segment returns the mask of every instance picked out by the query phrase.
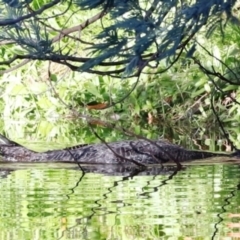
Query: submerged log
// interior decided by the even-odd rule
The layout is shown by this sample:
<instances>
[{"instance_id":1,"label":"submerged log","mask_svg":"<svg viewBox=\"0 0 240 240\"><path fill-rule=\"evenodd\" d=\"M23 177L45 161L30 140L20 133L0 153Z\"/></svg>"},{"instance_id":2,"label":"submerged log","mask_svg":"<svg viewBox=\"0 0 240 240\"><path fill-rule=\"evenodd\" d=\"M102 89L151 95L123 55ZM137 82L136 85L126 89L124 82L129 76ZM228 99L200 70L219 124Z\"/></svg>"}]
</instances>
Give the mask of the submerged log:
<instances>
[{"instance_id":1,"label":"submerged log","mask_svg":"<svg viewBox=\"0 0 240 240\"><path fill-rule=\"evenodd\" d=\"M86 145L80 145L59 150L46 151L41 153L30 150L23 146L6 138L0 134L0 154L3 162L77 162L81 164L145 164L161 164L169 161L182 162L220 156L235 156L239 155L238 152L232 154L218 153L203 151L188 150L178 145L172 144L165 140L144 140L140 139L136 140L129 140L110 143L108 144L102 143Z\"/></svg>"}]
</instances>

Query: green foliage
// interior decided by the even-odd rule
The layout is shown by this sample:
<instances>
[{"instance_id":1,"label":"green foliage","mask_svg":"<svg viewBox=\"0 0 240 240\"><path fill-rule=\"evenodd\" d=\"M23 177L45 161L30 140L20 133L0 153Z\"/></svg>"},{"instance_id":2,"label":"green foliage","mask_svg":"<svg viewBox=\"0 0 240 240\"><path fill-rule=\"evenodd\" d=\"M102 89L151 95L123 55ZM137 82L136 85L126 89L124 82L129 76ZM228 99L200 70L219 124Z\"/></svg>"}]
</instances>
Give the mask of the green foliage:
<instances>
[{"instance_id":1,"label":"green foliage","mask_svg":"<svg viewBox=\"0 0 240 240\"><path fill-rule=\"evenodd\" d=\"M135 1L93 1L87 0L83 1L79 0L75 2L83 9L87 9L98 8L108 10L109 14L114 21L109 27L104 27L101 32L97 37L104 41L104 45L93 45L93 51L97 51L99 54L84 64L80 69L84 71L98 65L103 59L106 60L117 53L111 46L118 46L119 51L118 56L123 58L126 64L124 73L130 75L135 71L136 65L131 65L135 58L141 56L146 63L153 60L159 63L166 58L170 66L181 54L181 48L186 45L186 42L194 45L194 41L191 41L191 37L198 33L207 23L212 28L216 26L222 13L225 13L229 18L232 16L231 11L233 5L232 1L185 1L184 4L180 1L173 1L169 2L163 1ZM149 58L143 56L150 51ZM191 56L194 51L192 47L192 51ZM134 44L131 43L134 39Z\"/></svg>"},{"instance_id":2,"label":"green foliage","mask_svg":"<svg viewBox=\"0 0 240 240\"><path fill-rule=\"evenodd\" d=\"M28 6L34 10L42 12L15 24L5 24L1 30L1 40L7 41L0 49L0 64L3 75L1 79L1 99L0 104L2 115L0 126L11 138L47 140L71 144L100 141L92 133L89 122L96 131L108 141L118 140L124 138L124 133L103 127L100 122L92 122L79 115L103 120L150 138L156 138L163 135L171 139L173 134L178 143L185 142L194 137L206 138L205 134L216 128L216 119L211 109L211 96L214 95L214 105L222 121L235 126L239 118L239 106L234 100L239 100L239 27L233 24L227 24L223 35L217 27L223 11L230 23L233 17L229 1L185 2L184 6L177 1L170 2L158 1L156 7L151 9L152 1L142 1L138 4L134 1L113 1L114 6L109 6L109 1L77 1L75 5L65 1L55 6L56 1L32 1ZM27 16L29 9L21 1L17 7L8 7L5 2L2 18ZM232 82L222 81L218 74L214 76L207 74L205 70L214 71ZM236 140L238 132L230 129L230 137ZM109 13L100 15L99 9L103 9ZM181 136L182 128L186 131L184 140ZM13 71L18 64L23 64L23 67ZM98 109L109 105L114 105L110 108ZM174 125L178 136L172 130ZM16 56L14 62L8 60ZM198 60L204 69L199 68ZM204 36L211 32L208 39ZM210 21L206 25L208 14ZM142 72L140 76L133 74ZM209 30L214 26L215 31ZM199 16L197 20L196 10ZM85 11L80 11L80 7Z\"/></svg>"}]
</instances>

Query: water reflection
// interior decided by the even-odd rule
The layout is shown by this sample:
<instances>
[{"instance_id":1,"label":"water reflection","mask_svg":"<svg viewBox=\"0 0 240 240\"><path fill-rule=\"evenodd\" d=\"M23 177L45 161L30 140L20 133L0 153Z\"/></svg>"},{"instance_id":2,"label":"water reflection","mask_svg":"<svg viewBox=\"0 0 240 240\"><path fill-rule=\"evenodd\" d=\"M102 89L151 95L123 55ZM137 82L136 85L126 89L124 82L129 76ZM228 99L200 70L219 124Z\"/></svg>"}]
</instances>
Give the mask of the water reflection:
<instances>
[{"instance_id":1,"label":"water reflection","mask_svg":"<svg viewBox=\"0 0 240 240\"><path fill-rule=\"evenodd\" d=\"M0 239L116 239L227 239L227 237L240 237L240 195L239 191L240 185L240 170L238 164L196 165L185 167L182 171L176 172L174 166L162 168L151 168L146 171L137 172L132 169L113 169L104 171L104 165L99 169L93 166L85 168L85 175L73 165L68 168L51 168L36 164L35 166L25 165L15 169L4 166L0 171L0 185L1 189L0 202Z\"/></svg>"}]
</instances>

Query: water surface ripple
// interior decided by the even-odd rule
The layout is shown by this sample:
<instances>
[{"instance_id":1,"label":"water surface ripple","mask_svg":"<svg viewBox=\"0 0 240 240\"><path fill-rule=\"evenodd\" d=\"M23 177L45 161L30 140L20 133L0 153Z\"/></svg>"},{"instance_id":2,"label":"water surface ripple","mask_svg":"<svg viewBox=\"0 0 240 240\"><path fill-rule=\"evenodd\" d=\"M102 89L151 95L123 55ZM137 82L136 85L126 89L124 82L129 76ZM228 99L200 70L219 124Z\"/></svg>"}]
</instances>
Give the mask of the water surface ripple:
<instances>
[{"instance_id":1,"label":"water surface ripple","mask_svg":"<svg viewBox=\"0 0 240 240\"><path fill-rule=\"evenodd\" d=\"M106 170L107 166L102 166L98 169L94 166L89 168L84 174L75 166L64 168L64 166L52 167L45 165L37 164L32 166L26 165L19 167L12 167L0 166L0 185L1 189L0 202L0 240L61 239L87 239L91 240L108 239L117 240L124 239L129 240L134 239L183 239L187 240L194 239L240 239L240 168L238 164L220 164L196 165L188 166L181 171L175 172L173 166L162 169L156 168L144 172L121 168L113 171Z\"/></svg>"}]
</instances>

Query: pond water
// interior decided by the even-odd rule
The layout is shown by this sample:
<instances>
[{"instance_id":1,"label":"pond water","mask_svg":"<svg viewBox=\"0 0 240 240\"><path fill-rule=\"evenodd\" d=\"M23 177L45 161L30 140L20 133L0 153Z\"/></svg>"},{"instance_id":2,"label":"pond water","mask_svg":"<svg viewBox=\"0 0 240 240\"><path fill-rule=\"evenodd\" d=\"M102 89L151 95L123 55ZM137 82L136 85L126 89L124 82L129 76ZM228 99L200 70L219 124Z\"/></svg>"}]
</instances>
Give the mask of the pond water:
<instances>
[{"instance_id":1,"label":"pond water","mask_svg":"<svg viewBox=\"0 0 240 240\"><path fill-rule=\"evenodd\" d=\"M162 169L155 167L142 172L133 169L115 168L109 168L105 166L95 167L87 166L84 174L76 165L54 164L48 165L44 164L0 165L0 240L74 239L87 239L92 240L106 239L117 240L124 239L128 240L135 239L183 239L187 240L196 239L240 239L240 166L236 163L227 164L221 162L212 164L197 164L185 166L183 170L176 172L175 166L166 166Z\"/></svg>"}]
</instances>

